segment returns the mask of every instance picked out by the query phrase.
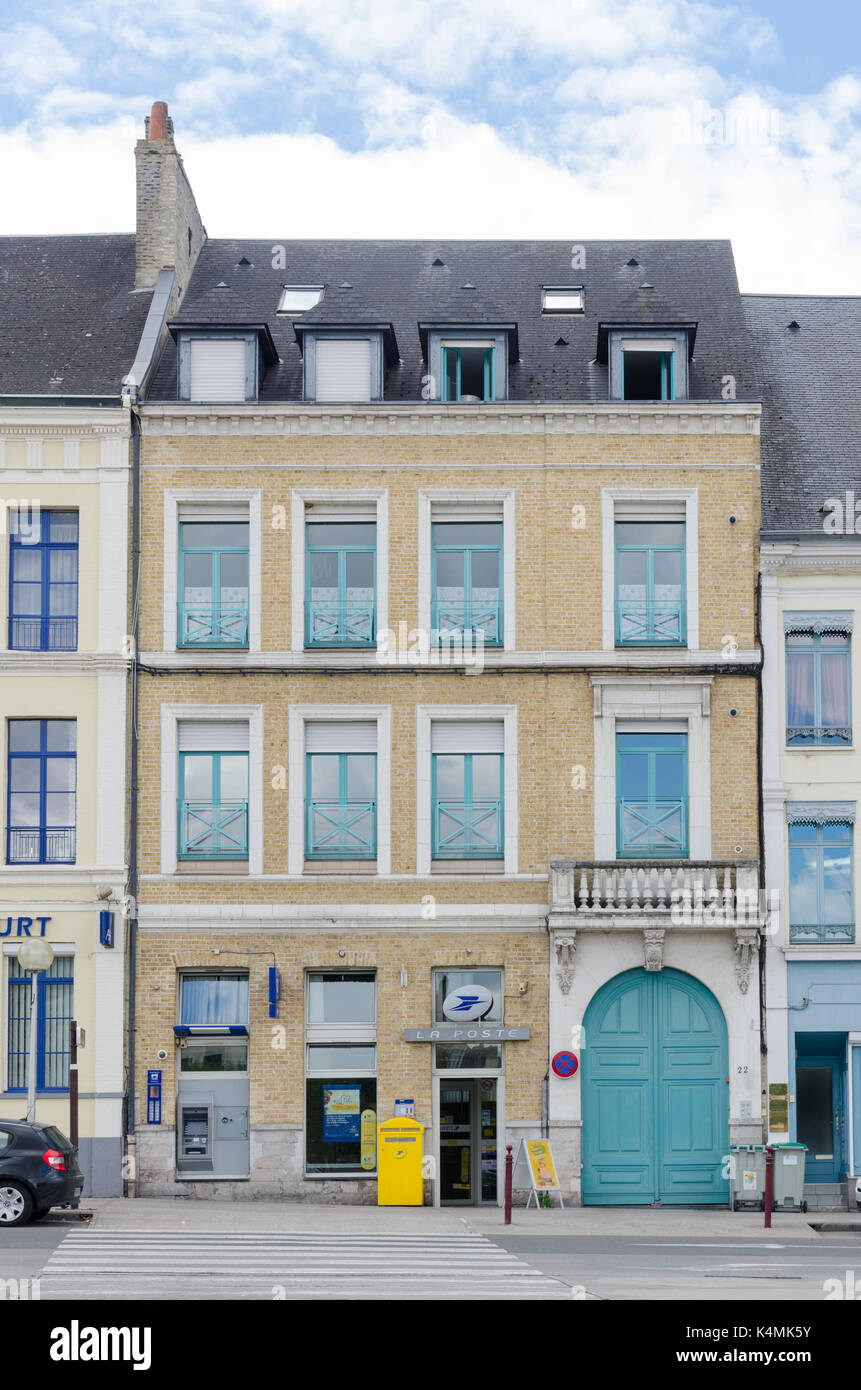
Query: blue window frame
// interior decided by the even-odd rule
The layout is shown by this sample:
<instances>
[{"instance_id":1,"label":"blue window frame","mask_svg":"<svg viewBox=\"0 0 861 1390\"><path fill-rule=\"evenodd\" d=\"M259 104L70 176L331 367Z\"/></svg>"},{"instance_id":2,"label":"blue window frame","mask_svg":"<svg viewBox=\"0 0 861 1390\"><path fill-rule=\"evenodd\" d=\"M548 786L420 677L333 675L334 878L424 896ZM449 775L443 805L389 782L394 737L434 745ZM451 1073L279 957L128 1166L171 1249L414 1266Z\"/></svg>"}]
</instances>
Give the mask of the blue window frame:
<instances>
[{"instance_id":1,"label":"blue window frame","mask_svg":"<svg viewBox=\"0 0 861 1390\"><path fill-rule=\"evenodd\" d=\"M179 591L177 640L179 648L248 648L249 579L249 524L241 521L181 521L179 552Z\"/></svg>"},{"instance_id":2,"label":"blue window frame","mask_svg":"<svg viewBox=\"0 0 861 1390\"><path fill-rule=\"evenodd\" d=\"M13 719L8 721L7 834L7 864L75 863L76 819L76 720Z\"/></svg>"},{"instance_id":3,"label":"blue window frame","mask_svg":"<svg viewBox=\"0 0 861 1390\"><path fill-rule=\"evenodd\" d=\"M248 858L248 752L200 751L179 753L178 856L184 860L241 860Z\"/></svg>"},{"instance_id":4,"label":"blue window frame","mask_svg":"<svg viewBox=\"0 0 861 1390\"><path fill-rule=\"evenodd\" d=\"M502 646L504 630L502 571L503 526L501 522L441 522L432 524L432 637L434 644L482 639L485 646Z\"/></svg>"},{"instance_id":5,"label":"blue window frame","mask_svg":"<svg viewBox=\"0 0 861 1390\"><path fill-rule=\"evenodd\" d=\"M615 523L615 554L616 588L615 641L617 646L683 646L686 642L685 555L685 522L621 521Z\"/></svg>"},{"instance_id":6,"label":"blue window frame","mask_svg":"<svg viewBox=\"0 0 861 1390\"><path fill-rule=\"evenodd\" d=\"M795 823L789 825L790 924L790 940L794 942L851 943L855 941L853 878L853 826L846 823L813 824Z\"/></svg>"},{"instance_id":7,"label":"blue window frame","mask_svg":"<svg viewBox=\"0 0 861 1390\"><path fill-rule=\"evenodd\" d=\"M78 514L74 511L45 510L31 514L24 525L24 514L12 513L12 529L10 541L9 614L9 649L33 651L76 651L78 638Z\"/></svg>"},{"instance_id":8,"label":"blue window frame","mask_svg":"<svg viewBox=\"0 0 861 1390\"><path fill-rule=\"evenodd\" d=\"M796 747L849 745L852 739L851 714L850 636L848 632L816 632L812 630L786 632L786 663L787 745Z\"/></svg>"},{"instance_id":9,"label":"blue window frame","mask_svg":"<svg viewBox=\"0 0 861 1390\"><path fill-rule=\"evenodd\" d=\"M619 732L616 739L617 787L617 857L640 859L667 858L687 858L688 849L687 735L681 732L627 733Z\"/></svg>"},{"instance_id":10,"label":"blue window frame","mask_svg":"<svg viewBox=\"0 0 861 1390\"><path fill-rule=\"evenodd\" d=\"M320 522L306 523L306 549L305 642L307 647L372 647L376 640L376 524L372 522Z\"/></svg>"},{"instance_id":11,"label":"blue window frame","mask_svg":"<svg viewBox=\"0 0 861 1390\"><path fill-rule=\"evenodd\" d=\"M674 351L622 350L621 354L622 364L622 398L626 400L674 400Z\"/></svg>"},{"instance_id":12,"label":"blue window frame","mask_svg":"<svg viewBox=\"0 0 861 1390\"><path fill-rule=\"evenodd\" d=\"M306 753L306 859L375 859L377 851L377 754L363 753L315 753Z\"/></svg>"},{"instance_id":13,"label":"blue window frame","mask_svg":"<svg viewBox=\"0 0 861 1390\"><path fill-rule=\"evenodd\" d=\"M494 348L490 346L449 346L443 345L441 350L442 356L442 401L460 401L467 397L482 401L492 401L494 397Z\"/></svg>"},{"instance_id":14,"label":"blue window frame","mask_svg":"<svg viewBox=\"0 0 861 1390\"><path fill-rule=\"evenodd\" d=\"M432 857L438 859L500 859L504 857L503 755L480 753L437 753L432 755Z\"/></svg>"},{"instance_id":15,"label":"blue window frame","mask_svg":"<svg viewBox=\"0 0 861 1390\"><path fill-rule=\"evenodd\" d=\"M48 971L39 973L37 977L37 1004L38 1020L36 1089L41 1092L62 1092L68 1090L69 1060L69 1024L74 1015L74 964L72 956L57 956ZM8 957L8 1006L7 1090L11 1092L25 1092L28 1084L31 998L31 977L22 968L15 957Z\"/></svg>"}]
</instances>

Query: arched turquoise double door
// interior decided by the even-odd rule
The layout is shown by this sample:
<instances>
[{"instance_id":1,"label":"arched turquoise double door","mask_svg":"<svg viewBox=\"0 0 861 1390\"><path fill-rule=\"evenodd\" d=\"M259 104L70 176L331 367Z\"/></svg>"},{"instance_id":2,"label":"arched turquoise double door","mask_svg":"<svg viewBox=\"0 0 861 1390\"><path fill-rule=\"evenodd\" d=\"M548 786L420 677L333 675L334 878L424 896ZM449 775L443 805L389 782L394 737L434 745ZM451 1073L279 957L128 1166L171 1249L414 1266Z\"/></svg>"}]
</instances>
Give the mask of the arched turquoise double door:
<instances>
[{"instance_id":1,"label":"arched turquoise double door","mask_svg":"<svg viewBox=\"0 0 861 1390\"><path fill-rule=\"evenodd\" d=\"M668 968L655 973L636 968L614 977L594 996L585 1014L582 1056L583 1153L582 1202L590 1205L727 1203L729 1186L722 1173L727 1152L729 1098L727 1029L723 1013L714 995L692 976Z\"/></svg>"}]
</instances>

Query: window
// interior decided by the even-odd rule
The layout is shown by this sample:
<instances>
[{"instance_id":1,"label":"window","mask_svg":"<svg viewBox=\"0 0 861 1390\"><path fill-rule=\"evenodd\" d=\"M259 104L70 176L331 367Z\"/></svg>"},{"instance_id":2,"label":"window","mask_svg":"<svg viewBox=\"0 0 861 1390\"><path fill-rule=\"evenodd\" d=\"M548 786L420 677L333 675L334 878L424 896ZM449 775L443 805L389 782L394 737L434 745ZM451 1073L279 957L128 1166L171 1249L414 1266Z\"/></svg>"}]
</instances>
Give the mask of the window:
<instances>
[{"instance_id":1,"label":"window","mask_svg":"<svg viewBox=\"0 0 861 1390\"><path fill-rule=\"evenodd\" d=\"M248 724L242 720L232 724L226 721L197 722L181 721L179 729L178 822L178 857L182 860L248 860Z\"/></svg>"},{"instance_id":2,"label":"window","mask_svg":"<svg viewBox=\"0 0 861 1390\"><path fill-rule=\"evenodd\" d=\"M784 620L786 632L786 660L787 744L794 747L817 746L847 746L852 740L850 671L851 615L832 629L825 621L803 615L786 614Z\"/></svg>"},{"instance_id":3,"label":"window","mask_svg":"<svg viewBox=\"0 0 861 1390\"><path fill-rule=\"evenodd\" d=\"M374 521L346 520L310 521L306 524L306 603L305 640L307 646L340 647L373 646L376 640L376 525Z\"/></svg>"},{"instance_id":4,"label":"window","mask_svg":"<svg viewBox=\"0 0 861 1390\"><path fill-rule=\"evenodd\" d=\"M25 523L15 510L10 514L10 569L9 650L46 651L76 651L78 635L78 512L50 510L32 513Z\"/></svg>"},{"instance_id":5,"label":"window","mask_svg":"<svg viewBox=\"0 0 861 1390\"><path fill-rule=\"evenodd\" d=\"M277 310L278 314L287 314L295 317L316 306L322 298L323 292L323 286L285 286Z\"/></svg>"},{"instance_id":6,"label":"window","mask_svg":"<svg viewBox=\"0 0 861 1390\"><path fill-rule=\"evenodd\" d=\"M366 338L339 339L318 337L315 344L315 380L314 399L318 402L335 402L358 403L368 402L372 399L371 364L371 341Z\"/></svg>"},{"instance_id":7,"label":"window","mask_svg":"<svg viewBox=\"0 0 861 1390\"><path fill-rule=\"evenodd\" d=\"M608 361L610 399L655 402L687 399L688 391L688 362L696 330L696 324L677 324L645 331L638 326L604 324L599 324L598 343L598 361Z\"/></svg>"},{"instance_id":8,"label":"window","mask_svg":"<svg viewBox=\"0 0 861 1390\"><path fill-rule=\"evenodd\" d=\"M256 342L254 336L210 337L183 335L180 341L180 397L194 402L218 403L223 402L239 402L256 397Z\"/></svg>"},{"instance_id":9,"label":"window","mask_svg":"<svg viewBox=\"0 0 861 1390\"><path fill-rule=\"evenodd\" d=\"M639 348L626 348L622 347L622 398L631 401L665 401L674 399L674 354L672 350L650 351Z\"/></svg>"},{"instance_id":10,"label":"window","mask_svg":"<svg viewBox=\"0 0 861 1390\"><path fill-rule=\"evenodd\" d=\"M249 522L213 520L180 520L178 621L177 630L177 645L182 648L248 648L249 619Z\"/></svg>"},{"instance_id":11,"label":"window","mask_svg":"<svg viewBox=\"0 0 861 1390\"><path fill-rule=\"evenodd\" d=\"M315 1175L360 1175L376 1169L376 980L373 972L309 972L307 977L306 1024L306 1171Z\"/></svg>"},{"instance_id":12,"label":"window","mask_svg":"<svg viewBox=\"0 0 861 1390\"><path fill-rule=\"evenodd\" d=\"M584 293L582 287L542 287L542 314L580 313L584 312Z\"/></svg>"},{"instance_id":13,"label":"window","mask_svg":"<svg viewBox=\"0 0 861 1390\"><path fill-rule=\"evenodd\" d=\"M10 1146L12 1138L11 1134L8 1130L0 1129L0 1154L6 1148Z\"/></svg>"},{"instance_id":14,"label":"window","mask_svg":"<svg viewBox=\"0 0 861 1390\"><path fill-rule=\"evenodd\" d=\"M481 639L485 645L501 646L503 631L502 550L503 527L501 522L437 522L432 525L432 636L434 643Z\"/></svg>"},{"instance_id":15,"label":"window","mask_svg":"<svg viewBox=\"0 0 861 1390\"><path fill-rule=\"evenodd\" d=\"M306 724L306 859L375 859L377 850L377 727L375 721L319 721Z\"/></svg>"},{"instance_id":16,"label":"window","mask_svg":"<svg viewBox=\"0 0 861 1390\"><path fill-rule=\"evenodd\" d=\"M446 1016L443 1007L445 1000L454 992L473 985L481 986L492 994L492 1003L481 1019L463 1026L475 1027L487 1024L502 1024L504 1020L504 995L502 971L481 969L469 970L438 969L433 972L433 1019L435 1023L452 1023L454 1019ZM501 1070L503 1059L502 1045L468 1041L463 1042L434 1044L434 1065L436 1069L478 1069Z\"/></svg>"},{"instance_id":17,"label":"window","mask_svg":"<svg viewBox=\"0 0 861 1390\"><path fill-rule=\"evenodd\" d=\"M36 1087L38 1091L64 1091L68 1089L69 1059L69 1024L74 1015L74 964L72 956L57 955L49 969L37 975L37 1012L38 1022ZM28 1084L30 1032L31 975L20 967L17 957L9 955L8 960L8 1016L7 1091L26 1091Z\"/></svg>"},{"instance_id":18,"label":"window","mask_svg":"<svg viewBox=\"0 0 861 1390\"><path fill-rule=\"evenodd\" d=\"M683 858L688 856L687 737L683 732L631 732L617 732L616 739L617 776L617 857L634 859Z\"/></svg>"},{"instance_id":19,"label":"window","mask_svg":"<svg viewBox=\"0 0 861 1390\"><path fill-rule=\"evenodd\" d=\"M8 724L7 864L48 863L75 863L76 817L76 720L12 719Z\"/></svg>"},{"instance_id":20,"label":"window","mask_svg":"<svg viewBox=\"0 0 861 1390\"><path fill-rule=\"evenodd\" d=\"M504 725L497 721L436 721L432 727L432 857L439 860L502 859L504 855L503 775L503 751Z\"/></svg>"},{"instance_id":21,"label":"window","mask_svg":"<svg viewBox=\"0 0 861 1390\"><path fill-rule=\"evenodd\" d=\"M229 973L189 974L180 978L180 1023L186 1025L207 1026L247 1026L249 1017L249 984L248 975L242 972Z\"/></svg>"},{"instance_id":22,"label":"window","mask_svg":"<svg viewBox=\"0 0 861 1390\"><path fill-rule=\"evenodd\" d=\"M855 940L853 888L853 827L851 823L828 822L815 823L789 820L790 923L790 942L851 943ZM790 805L788 812L791 818L794 813Z\"/></svg>"},{"instance_id":23,"label":"window","mask_svg":"<svg viewBox=\"0 0 861 1390\"><path fill-rule=\"evenodd\" d=\"M442 401L491 401L495 398L494 381L494 345L487 343L444 343L442 345Z\"/></svg>"},{"instance_id":24,"label":"window","mask_svg":"<svg viewBox=\"0 0 861 1390\"><path fill-rule=\"evenodd\" d=\"M639 521L615 521L616 602L615 639L617 646L639 646L684 645L686 640L685 570L685 522L643 520Z\"/></svg>"}]
</instances>

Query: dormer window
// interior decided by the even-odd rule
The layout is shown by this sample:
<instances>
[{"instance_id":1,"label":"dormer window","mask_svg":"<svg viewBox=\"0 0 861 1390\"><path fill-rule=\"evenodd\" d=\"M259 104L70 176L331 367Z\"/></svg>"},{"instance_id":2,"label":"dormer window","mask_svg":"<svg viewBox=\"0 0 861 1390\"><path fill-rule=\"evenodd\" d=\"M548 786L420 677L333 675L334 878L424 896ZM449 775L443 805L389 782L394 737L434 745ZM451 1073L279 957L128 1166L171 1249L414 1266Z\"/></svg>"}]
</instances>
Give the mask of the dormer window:
<instances>
[{"instance_id":1,"label":"dormer window","mask_svg":"<svg viewBox=\"0 0 861 1390\"><path fill-rule=\"evenodd\" d=\"M494 344L490 342L472 342L468 340L461 342L442 342L442 399L446 401L477 402L494 400Z\"/></svg>"},{"instance_id":2,"label":"dormer window","mask_svg":"<svg viewBox=\"0 0 861 1390\"><path fill-rule=\"evenodd\" d=\"M285 286L276 312L294 317L306 312L316 306L323 297L323 286Z\"/></svg>"},{"instance_id":3,"label":"dormer window","mask_svg":"<svg viewBox=\"0 0 861 1390\"><path fill-rule=\"evenodd\" d=\"M689 365L697 324L664 323L647 329L621 324L599 324L597 360L609 364L609 399L628 401L659 402L688 399Z\"/></svg>"},{"instance_id":4,"label":"dormer window","mask_svg":"<svg viewBox=\"0 0 861 1390\"><path fill-rule=\"evenodd\" d=\"M398 359L397 345L391 324L353 324L317 322L313 311L307 320L300 319L293 327L303 356L303 396L305 401L326 404L363 404L383 401L385 367L393 365Z\"/></svg>"},{"instance_id":5,"label":"dormer window","mask_svg":"<svg viewBox=\"0 0 861 1390\"><path fill-rule=\"evenodd\" d=\"M582 287L558 287L544 286L542 290L542 314L568 314L584 312L584 292Z\"/></svg>"},{"instance_id":6,"label":"dormer window","mask_svg":"<svg viewBox=\"0 0 861 1390\"><path fill-rule=\"evenodd\" d=\"M256 400L264 363L278 361L268 328L243 326L219 328L203 324L183 325L174 323L170 327L178 346L178 399L202 404L237 403Z\"/></svg>"},{"instance_id":7,"label":"dormer window","mask_svg":"<svg viewBox=\"0 0 861 1390\"><path fill-rule=\"evenodd\" d=\"M419 323L422 347L428 369L423 395L429 401L472 403L503 401L507 398L508 362L518 360L517 324L491 325L476 328L457 325Z\"/></svg>"}]
</instances>

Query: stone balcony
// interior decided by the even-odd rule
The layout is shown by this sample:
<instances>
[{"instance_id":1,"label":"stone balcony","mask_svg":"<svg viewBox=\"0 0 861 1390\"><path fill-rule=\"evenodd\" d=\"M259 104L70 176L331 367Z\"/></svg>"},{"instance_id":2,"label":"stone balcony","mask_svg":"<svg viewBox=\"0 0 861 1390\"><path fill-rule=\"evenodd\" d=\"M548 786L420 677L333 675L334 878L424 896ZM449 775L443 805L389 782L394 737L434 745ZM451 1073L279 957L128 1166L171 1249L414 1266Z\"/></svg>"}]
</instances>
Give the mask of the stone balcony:
<instances>
[{"instance_id":1,"label":"stone balcony","mask_svg":"<svg viewBox=\"0 0 861 1390\"><path fill-rule=\"evenodd\" d=\"M663 945L666 932L734 932L735 939L736 979L742 992L747 991L753 962L767 917L759 891L759 866L756 860L668 861L618 860L610 861L555 861L551 863L551 899L548 923L553 939L560 986L567 993L573 973L578 931L642 931L644 943L644 962L646 970L660 970L663 965Z\"/></svg>"}]
</instances>

